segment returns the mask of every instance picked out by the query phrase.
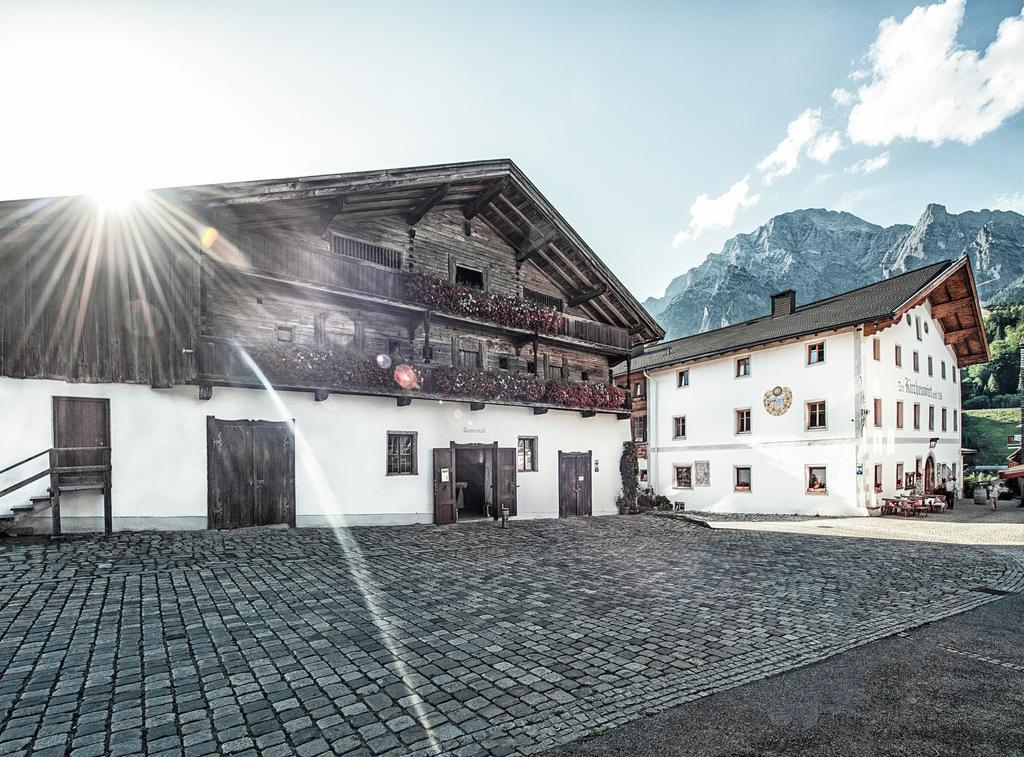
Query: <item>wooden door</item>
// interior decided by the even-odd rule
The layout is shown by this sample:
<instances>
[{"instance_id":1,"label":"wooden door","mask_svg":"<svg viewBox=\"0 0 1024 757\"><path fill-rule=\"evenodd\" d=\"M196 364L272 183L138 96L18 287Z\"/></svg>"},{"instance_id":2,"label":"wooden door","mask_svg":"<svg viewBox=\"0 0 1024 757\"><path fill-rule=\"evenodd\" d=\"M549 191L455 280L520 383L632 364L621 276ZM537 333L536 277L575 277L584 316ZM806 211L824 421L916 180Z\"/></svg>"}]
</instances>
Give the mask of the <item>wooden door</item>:
<instances>
[{"instance_id":1,"label":"wooden door","mask_svg":"<svg viewBox=\"0 0 1024 757\"><path fill-rule=\"evenodd\" d=\"M502 507L508 507L510 517L517 515L517 450L513 448L496 448L496 460L497 474L496 478L497 498L497 516L500 517Z\"/></svg>"},{"instance_id":2,"label":"wooden door","mask_svg":"<svg viewBox=\"0 0 1024 757\"><path fill-rule=\"evenodd\" d=\"M559 517L569 517L592 515L592 490L591 453L566 453L559 451L558 459L559 467Z\"/></svg>"},{"instance_id":3,"label":"wooden door","mask_svg":"<svg viewBox=\"0 0 1024 757\"><path fill-rule=\"evenodd\" d=\"M225 529L284 523L295 525L294 491L295 486L294 447L291 423L244 420L221 420L211 416L207 418L208 440L208 529Z\"/></svg>"},{"instance_id":4,"label":"wooden door","mask_svg":"<svg viewBox=\"0 0 1024 757\"><path fill-rule=\"evenodd\" d=\"M434 522L439 525L455 523L457 518L455 490L455 450L451 448L434 448L433 453Z\"/></svg>"},{"instance_id":5,"label":"wooden door","mask_svg":"<svg viewBox=\"0 0 1024 757\"><path fill-rule=\"evenodd\" d=\"M53 397L53 446L58 449L91 447L100 448L110 447L109 399L100 398ZM57 463L59 467L73 466L106 465L110 459L108 451L100 449L90 450L57 452ZM60 486L94 484L101 484L105 478L103 472L59 473L58 482Z\"/></svg>"},{"instance_id":6,"label":"wooden door","mask_svg":"<svg viewBox=\"0 0 1024 757\"><path fill-rule=\"evenodd\" d=\"M254 508L256 516L256 525L269 525L283 523L295 526L294 490L295 486L293 431L290 424L261 421L255 421L254 426L253 452L254 456Z\"/></svg>"}]
</instances>

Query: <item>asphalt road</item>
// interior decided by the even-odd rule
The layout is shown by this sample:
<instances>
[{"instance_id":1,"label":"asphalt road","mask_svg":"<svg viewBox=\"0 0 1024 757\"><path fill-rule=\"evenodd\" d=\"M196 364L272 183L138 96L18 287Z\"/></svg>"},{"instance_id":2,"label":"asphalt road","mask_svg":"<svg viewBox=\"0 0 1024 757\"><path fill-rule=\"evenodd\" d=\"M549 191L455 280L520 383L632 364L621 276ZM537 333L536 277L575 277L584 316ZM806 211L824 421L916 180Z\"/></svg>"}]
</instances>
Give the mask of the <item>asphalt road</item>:
<instances>
[{"instance_id":1,"label":"asphalt road","mask_svg":"<svg viewBox=\"0 0 1024 757\"><path fill-rule=\"evenodd\" d=\"M1001 598L978 609L846 652L816 664L692 702L545 753L562 757L596 757L606 755L994 755L1024 755L1024 595Z\"/></svg>"}]
</instances>

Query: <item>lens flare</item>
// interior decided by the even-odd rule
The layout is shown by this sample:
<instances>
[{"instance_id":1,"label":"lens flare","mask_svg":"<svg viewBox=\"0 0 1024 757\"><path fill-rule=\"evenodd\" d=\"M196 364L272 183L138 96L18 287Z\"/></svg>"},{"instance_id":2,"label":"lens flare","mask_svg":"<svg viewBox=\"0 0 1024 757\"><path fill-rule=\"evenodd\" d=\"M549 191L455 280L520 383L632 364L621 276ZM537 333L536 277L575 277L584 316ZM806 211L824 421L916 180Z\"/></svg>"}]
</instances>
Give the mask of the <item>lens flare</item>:
<instances>
[{"instance_id":1,"label":"lens flare","mask_svg":"<svg viewBox=\"0 0 1024 757\"><path fill-rule=\"evenodd\" d=\"M412 366L403 363L395 367L394 374L394 379L399 386L404 389L412 389L420 387L415 370Z\"/></svg>"},{"instance_id":2,"label":"lens flare","mask_svg":"<svg viewBox=\"0 0 1024 757\"><path fill-rule=\"evenodd\" d=\"M376 355L376 362L381 369L386 369L390 368L392 361L390 356L384 353Z\"/></svg>"},{"instance_id":3,"label":"lens flare","mask_svg":"<svg viewBox=\"0 0 1024 757\"><path fill-rule=\"evenodd\" d=\"M210 250L218 238L219 234L215 228L207 226L203 228L200 234L200 242L203 249Z\"/></svg>"}]
</instances>

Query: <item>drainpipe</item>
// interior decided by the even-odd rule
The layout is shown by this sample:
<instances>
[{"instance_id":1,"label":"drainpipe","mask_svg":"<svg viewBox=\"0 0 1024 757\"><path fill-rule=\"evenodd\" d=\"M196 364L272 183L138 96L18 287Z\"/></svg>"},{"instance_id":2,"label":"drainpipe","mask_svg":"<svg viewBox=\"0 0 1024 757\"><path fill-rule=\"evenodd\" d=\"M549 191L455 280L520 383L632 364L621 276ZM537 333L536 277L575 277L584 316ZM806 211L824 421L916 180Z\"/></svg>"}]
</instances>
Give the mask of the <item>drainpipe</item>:
<instances>
[{"instance_id":1,"label":"drainpipe","mask_svg":"<svg viewBox=\"0 0 1024 757\"><path fill-rule=\"evenodd\" d=\"M656 418L656 396L655 383L648 372L644 369L643 374L646 380L647 433L648 485L654 489L655 493L659 493L655 461ZM1024 399L1022 399L1022 418L1024 418Z\"/></svg>"},{"instance_id":2,"label":"drainpipe","mask_svg":"<svg viewBox=\"0 0 1024 757\"><path fill-rule=\"evenodd\" d=\"M868 498L868 488L865 483L867 476L867 465L866 456L867 442L864 369L864 358L863 354L865 342L863 326L858 326L855 331L854 360L855 391L854 400L854 452L855 464L860 466L861 475L856 476L856 501L858 505L865 508L869 505Z\"/></svg>"}]
</instances>

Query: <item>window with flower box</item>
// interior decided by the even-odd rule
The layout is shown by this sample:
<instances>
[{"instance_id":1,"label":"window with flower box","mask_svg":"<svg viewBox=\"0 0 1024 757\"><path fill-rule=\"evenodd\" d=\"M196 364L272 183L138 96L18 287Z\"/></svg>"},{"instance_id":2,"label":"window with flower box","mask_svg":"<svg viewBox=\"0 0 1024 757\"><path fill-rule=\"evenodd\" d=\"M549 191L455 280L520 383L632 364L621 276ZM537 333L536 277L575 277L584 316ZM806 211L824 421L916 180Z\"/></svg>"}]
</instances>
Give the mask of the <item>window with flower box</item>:
<instances>
[{"instance_id":1,"label":"window with flower box","mask_svg":"<svg viewBox=\"0 0 1024 757\"><path fill-rule=\"evenodd\" d=\"M455 283L460 286L481 290L485 290L485 283L483 271L456 264L455 269Z\"/></svg>"},{"instance_id":2,"label":"window with flower box","mask_svg":"<svg viewBox=\"0 0 1024 757\"><path fill-rule=\"evenodd\" d=\"M825 466L819 465L810 465L806 467L806 489L807 493L816 494L827 494L827 470Z\"/></svg>"},{"instance_id":3,"label":"window with flower box","mask_svg":"<svg viewBox=\"0 0 1024 757\"><path fill-rule=\"evenodd\" d=\"M752 479L750 466L734 466L734 491L744 493L748 493L752 491Z\"/></svg>"}]
</instances>

